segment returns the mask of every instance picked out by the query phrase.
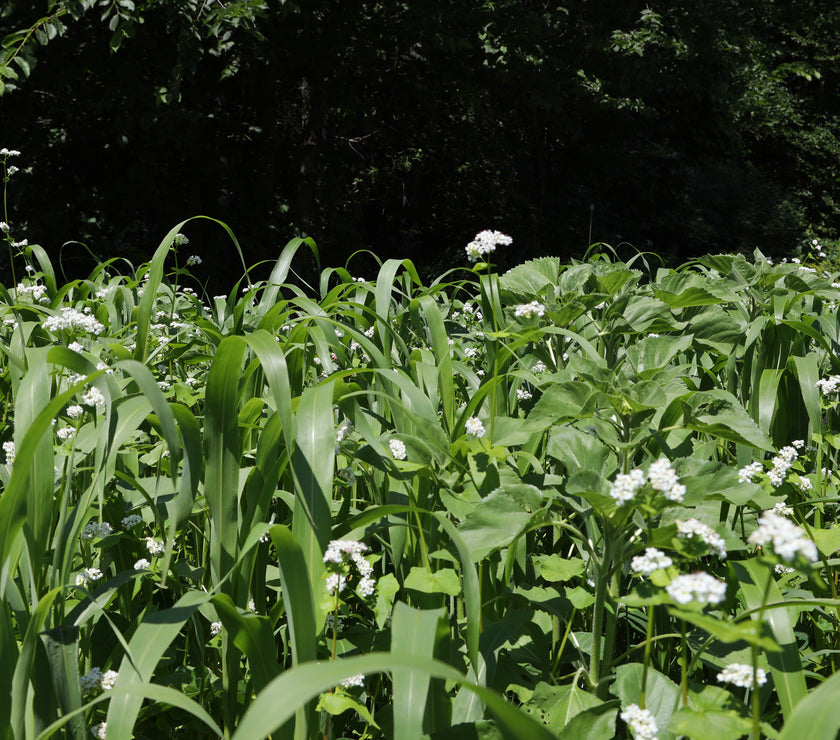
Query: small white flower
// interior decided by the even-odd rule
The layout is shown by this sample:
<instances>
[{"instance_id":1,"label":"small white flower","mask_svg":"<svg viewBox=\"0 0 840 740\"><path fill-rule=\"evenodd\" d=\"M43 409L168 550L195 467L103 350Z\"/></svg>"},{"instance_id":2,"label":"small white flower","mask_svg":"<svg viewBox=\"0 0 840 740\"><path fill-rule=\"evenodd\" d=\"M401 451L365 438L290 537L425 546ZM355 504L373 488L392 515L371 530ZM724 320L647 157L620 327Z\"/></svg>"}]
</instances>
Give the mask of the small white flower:
<instances>
[{"instance_id":1,"label":"small white flower","mask_svg":"<svg viewBox=\"0 0 840 740\"><path fill-rule=\"evenodd\" d=\"M469 261L474 262L484 255L491 253L495 250L497 246L506 246L512 244L512 238L498 231L489 230L485 230L478 233L472 242L469 243L465 248Z\"/></svg>"},{"instance_id":2,"label":"small white flower","mask_svg":"<svg viewBox=\"0 0 840 740\"><path fill-rule=\"evenodd\" d=\"M667 585L666 590L671 599L677 603L685 605L694 601L704 604L717 604L725 600L726 588L725 583L704 572L698 572L690 574L677 576Z\"/></svg>"},{"instance_id":3,"label":"small white flower","mask_svg":"<svg viewBox=\"0 0 840 740\"><path fill-rule=\"evenodd\" d=\"M678 531L678 537L682 539L688 539L696 536L700 539L722 559L727 558L727 552L725 543L722 537L710 527L702 523L695 518L691 518L685 521L678 520L676 523Z\"/></svg>"},{"instance_id":4,"label":"small white flower","mask_svg":"<svg viewBox=\"0 0 840 740\"><path fill-rule=\"evenodd\" d=\"M193 266L202 264L202 259L197 255L193 255L188 257L186 261L186 266Z\"/></svg>"},{"instance_id":5,"label":"small white flower","mask_svg":"<svg viewBox=\"0 0 840 740\"><path fill-rule=\"evenodd\" d=\"M740 483L752 482L755 476L764 470L764 465L760 462L754 462L740 469L738 477Z\"/></svg>"},{"instance_id":6,"label":"small white flower","mask_svg":"<svg viewBox=\"0 0 840 740\"><path fill-rule=\"evenodd\" d=\"M250 599L247 605L247 611L251 613L256 613L256 607L254 599Z\"/></svg>"},{"instance_id":7,"label":"small white flower","mask_svg":"<svg viewBox=\"0 0 840 740\"><path fill-rule=\"evenodd\" d=\"M75 581L75 585L81 587L86 587L91 582L101 579L103 575L99 569L95 568L85 568L81 573L77 574Z\"/></svg>"},{"instance_id":8,"label":"small white flower","mask_svg":"<svg viewBox=\"0 0 840 740\"><path fill-rule=\"evenodd\" d=\"M516 392L517 398L518 401L528 400L532 398L532 394L528 390L519 388Z\"/></svg>"},{"instance_id":9,"label":"small white flower","mask_svg":"<svg viewBox=\"0 0 840 740\"><path fill-rule=\"evenodd\" d=\"M219 634L222 629L222 625L221 621L216 621L211 623L210 630L211 636L215 636Z\"/></svg>"},{"instance_id":10,"label":"small white flower","mask_svg":"<svg viewBox=\"0 0 840 740\"><path fill-rule=\"evenodd\" d=\"M632 730L637 740L656 740L658 729L653 715L648 709L641 709L637 704L630 704L619 716Z\"/></svg>"},{"instance_id":11,"label":"small white flower","mask_svg":"<svg viewBox=\"0 0 840 740\"><path fill-rule=\"evenodd\" d=\"M150 568L150 560L142 558L135 562L133 568L137 571L144 570Z\"/></svg>"},{"instance_id":12,"label":"small white flower","mask_svg":"<svg viewBox=\"0 0 840 740\"><path fill-rule=\"evenodd\" d=\"M99 740L106 740L107 722L104 721L92 727L91 730L92 735Z\"/></svg>"},{"instance_id":13,"label":"small white flower","mask_svg":"<svg viewBox=\"0 0 840 740\"><path fill-rule=\"evenodd\" d=\"M821 379L816 382L815 385L823 395L829 395L837 392L840 387L840 375L835 375L827 378Z\"/></svg>"},{"instance_id":14,"label":"small white flower","mask_svg":"<svg viewBox=\"0 0 840 740\"><path fill-rule=\"evenodd\" d=\"M483 436L485 433L485 429L481 421L476 417L470 417L465 424L466 433L472 436L479 437Z\"/></svg>"},{"instance_id":15,"label":"small white flower","mask_svg":"<svg viewBox=\"0 0 840 740\"><path fill-rule=\"evenodd\" d=\"M535 374L541 374L546 372L547 368L545 364L541 361L537 361L532 367L532 372Z\"/></svg>"},{"instance_id":16,"label":"small white flower","mask_svg":"<svg viewBox=\"0 0 840 740\"><path fill-rule=\"evenodd\" d=\"M342 442L345 437L352 432L353 428L353 424L349 420L345 420L338 429L336 433L336 440L338 443Z\"/></svg>"},{"instance_id":17,"label":"small white flower","mask_svg":"<svg viewBox=\"0 0 840 740\"><path fill-rule=\"evenodd\" d=\"M645 475L639 468L631 470L630 474L618 474L610 489L610 495L619 507L633 499L635 493L645 484Z\"/></svg>"},{"instance_id":18,"label":"small white flower","mask_svg":"<svg viewBox=\"0 0 840 740\"><path fill-rule=\"evenodd\" d=\"M534 316L541 317L545 315L545 306L537 301L531 301L530 303L517 305L514 310L514 316L517 318L524 318L528 319Z\"/></svg>"},{"instance_id":19,"label":"small white flower","mask_svg":"<svg viewBox=\"0 0 840 740\"><path fill-rule=\"evenodd\" d=\"M806 537L804 530L785 517L769 510L761 514L759 527L748 537L747 542L762 547L771 546L778 557L789 563L801 555L807 562L815 562L820 558L815 543Z\"/></svg>"},{"instance_id":20,"label":"small white flower","mask_svg":"<svg viewBox=\"0 0 840 740\"><path fill-rule=\"evenodd\" d=\"M147 551L153 556L162 555L165 551L165 547L164 543L151 537L145 539Z\"/></svg>"},{"instance_id":21,"label":"small white flower","mask_svg":"<svg viewBox=\"0 0 840 740\"><path fill-rule=\"evenodd\" d=\"M753 672L753 667L749 665L736 663L728 666L717 674L717 680L722 683L727 682L742 688L752 688L756 685L761 686L767 682L766 672L762 668L757 668L754 677Z\"/></svg>"},{"instance_id":22,"label":"small white flower","mask_svg":"<svg viewBox=\"0 0 840 740\"><path fill-rule=\"evenodd\" d=\"M341 686L346 688L355 687L353 686L360 687L364 686L364 674L357 674L347 678L340 682Z\"/></svg>"},{"instance_id":23,"label":"small white flower","mask_svg":"<svg viewBox=\"0 0 840 740\"><path fill-rule=\"evenodd\" d=\"M101 684L101 688L106 691L113 689L115 685L118 678L118 672L113 670L108 670L102 675Z\"/></svg>"},{"instance_id":24,"label":"small white flower","mask_svg":"<svg viewBox=\"0 0 840 740\"><path fill-rule=\"evenodd\" d=\"M75 431L72 427L63 427L56 430L56 435L60 441L64 441L68 440L74 435Z\"/></svg>"},{"instance_id":25,"label":"small white flower","mask_svg":"<svg viewBox=\"0 0 840 740\"><path fill-rule=\"evenodd\" d=\"M375 588L375 580L369 577L365 577L361 579L357 588L357 593L362 597L367 597L373 595Z\"/></svg>"},{"instance_id":26,"label":"small white flower","mask_svg":"<svg viewBox=\"0 0 840 740\"><path fill-rule=\"evenodd\" d=\"M341 594L346 584L346 576L334 573L327 576L325 585L328 593L332 594L337 592Z\"/></svg>"},{"instance_id":27,"label":"small white flower","mask_svg":"<svg viewBox=\"0 0 840 740\"><path fill-rule=\"evenodd\" d=\"M2 449L4 450L6 458L6 465L13 465L15 460L16 454L16 449L14 441L7 441L2 444Z\"/></svg>"},{"instance_id":28,"label":"small white flower","mask_svg":"<svg viewBox=\"0 0 840 740\"><path fill-rule=\"evenodd\" d=\"M92 386L82 395L81 400L82 404L91 407L100 408L104 408L106 404L105 398L102 392L97 387Z\"/></svg>"},{"instance_id":29,"label":"small white flower","mask_svg":"<svg viewBox=\"0 0 840 740\"><path fill-rule=\"evenodd\" d=\"M673 560L663 552L653 547L647 547L643 555L635 556L631 561L631 569L634 573L646 576L650 576L655 571L659 569L665 569L669 567L673 564Z\"/></svg>"},{"instance_id":30,"label":"small white flower","mask_svg":"<svg viewBox=\"0 0 840 740\"><path fill-rule=\"evenodd\" d=\"M66 412L69 417L74 419L78 418L84 414L84 409L79 405L72 405L67 408Z\"/></svg>"},{"instance_id":31,"label":"small white flower","mask_svg":"<svg viewBox=\"0 0 840 740\"><path fill-rule=\"evenodd\" d=\"M406 446L400 439L390 439L389 445L392 456L397 460L405 460L407 456Z\"/></svg>"}]
</instances>

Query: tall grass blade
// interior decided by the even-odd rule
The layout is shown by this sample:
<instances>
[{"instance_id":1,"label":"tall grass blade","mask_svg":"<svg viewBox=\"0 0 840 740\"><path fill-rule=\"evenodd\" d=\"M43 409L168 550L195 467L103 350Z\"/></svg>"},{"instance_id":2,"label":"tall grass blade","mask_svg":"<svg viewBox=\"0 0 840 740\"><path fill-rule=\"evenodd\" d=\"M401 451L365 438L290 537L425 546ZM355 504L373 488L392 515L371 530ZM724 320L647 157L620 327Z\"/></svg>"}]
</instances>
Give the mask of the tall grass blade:
<instances>
[{"instance_id":1,"label":"tall grass blade","mask_svg":"<svg viewBox=\"0 0 840 740\"><path fill-rule=\"evenodd\" d=\"M555 736L540 723L512 706L495 691L470 683L456 670L445 663L422 656L385 653L372 653L367 655L343 659L326 663L309 663L297 666L275 678L255 700L245 713L231 740L251 740L265 737L274 732L293 716L297 707L337 685L343 680L353 675L378 673L403 669L422 672L433 678L440 678L466 687L479 695L497 719L504 736L513 740L550 740Z\"/></svg>"}]
</instances>

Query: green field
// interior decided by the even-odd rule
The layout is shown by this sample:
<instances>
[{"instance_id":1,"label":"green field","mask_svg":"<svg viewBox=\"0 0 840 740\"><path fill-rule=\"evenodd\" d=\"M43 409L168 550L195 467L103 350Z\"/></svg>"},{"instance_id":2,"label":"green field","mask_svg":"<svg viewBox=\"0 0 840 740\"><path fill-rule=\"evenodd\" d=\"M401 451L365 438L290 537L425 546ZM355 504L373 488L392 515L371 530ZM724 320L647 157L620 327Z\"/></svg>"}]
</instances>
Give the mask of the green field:
<instances>
[{"instance_id":1,"label":"green field","mask_svg":"<svg viewBox=\"0 0 840 740\"><path fill-rule=\"evenodd\" d=\"M836 738L840 726L838 663L838 402L840 398L840 286L814 262L773 264L761 254L709 256L669 270L644 253L624 263L602 244L568 265L548 256L497 274L491 249L513 249L498 232L484 232L464 251L463 264L425 285L409 260L382 261L376 274L353 275L353 266L322 269L310 286L293 271L319 254L311 239L289 242L266 281L252 282L247 270L229 295L208 296L191 272L190 222L170 230L148 265L102 262L87 279L63 281L41 247L16 245L16 282L0 288L0 384L3 406L0 512L0 713L2 738L217 738L593 738Z\"/></svg>"}]
</instances>

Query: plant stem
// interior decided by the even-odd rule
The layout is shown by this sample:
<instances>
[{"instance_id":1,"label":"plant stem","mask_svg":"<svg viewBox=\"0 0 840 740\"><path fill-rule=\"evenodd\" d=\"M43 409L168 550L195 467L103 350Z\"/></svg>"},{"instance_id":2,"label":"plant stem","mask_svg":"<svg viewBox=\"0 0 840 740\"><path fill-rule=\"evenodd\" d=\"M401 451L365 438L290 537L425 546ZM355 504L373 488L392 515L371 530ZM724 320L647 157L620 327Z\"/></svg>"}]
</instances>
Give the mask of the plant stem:
<instances>
[{"instance_id":1,"label":"plant stem","mask_svg":"<svg viewBox=\"0 0 840 740\"><path fill-rule=\"evenodd\" d=\"M648 606L648 615L643 665L642 682L640 696L640 705L641 710L645 708L646 689L646 684L651 651L651 639L652 641L654 606Z\"/></svg>"},{"instance_id":2,"label":"plant stem","mask_svg":"<svg viewBox=\"0 0 840 740\"><path fill-rule=\"evenodd\" d=\"M682 705L686 706L688 702L687 676L688 672L688 650L686 634L686 624L684 620L681 620L681 685Z\"/></svg>"},{"instance_id":3,"label":"plant stem","mask_svg":"<svg viewBox=\"0 0 840 740\"><path fill-rule=\"evenodd\" d=\"M604 553L599 570L596 588L592 627L592 652L590 658L590 664L589 679L599 698L603 698L600 683L603 619L611 566L612 554L609 539L605 531L604 536Z\"/></svg>"}]
</instances>

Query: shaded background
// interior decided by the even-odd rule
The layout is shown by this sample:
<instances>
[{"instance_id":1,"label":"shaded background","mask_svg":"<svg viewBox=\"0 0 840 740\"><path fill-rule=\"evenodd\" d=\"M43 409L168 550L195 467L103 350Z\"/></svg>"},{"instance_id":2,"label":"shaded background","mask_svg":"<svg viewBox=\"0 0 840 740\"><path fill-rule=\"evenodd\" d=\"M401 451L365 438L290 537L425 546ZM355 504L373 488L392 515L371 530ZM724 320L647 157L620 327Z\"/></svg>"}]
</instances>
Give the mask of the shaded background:
<instances>
[{"instance_id":1,"label":"shaded background","mask_svg":"<svg viewBox=\"0 0 840 740\"><path fill-rule=\"evenodd\" d=\"M833 238L840 213L838 103L840 12L835 1L722 0L517 2L311 0L304 3L206 0L63 0L48 2L4 0L0 12L0 74L6 87L0 101L0 145L23 152L14 164L24 169L8 183L8 219L15 238L41 243L72 277L87 274L96 261L75 239L100 258L123 257L137 264L147 259L171 226L198 213L223 220L236 232L248 264L274 259L292 236L314 236L325 266L342 264L357 250L413 259L427 276L464 262L463 246L482 228L497 228L514 236L514 246L501 265L544 254L580 257L590 242L610 242L626 257L634 249L653 250L670 263L706 252L760 249L770 255L791 254L811 237ZM198 272L217 293L241 275L242 266L223 230L206 222L188 225L189 251L205 260ZM351 263L353 273L373 275L374 260L362 254ZM0 269L8 275L8 254L1 254Z\"/></svg>"}]
</instances>

